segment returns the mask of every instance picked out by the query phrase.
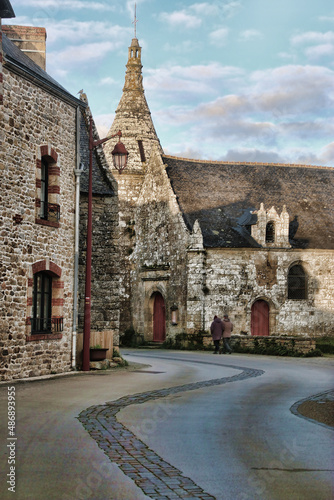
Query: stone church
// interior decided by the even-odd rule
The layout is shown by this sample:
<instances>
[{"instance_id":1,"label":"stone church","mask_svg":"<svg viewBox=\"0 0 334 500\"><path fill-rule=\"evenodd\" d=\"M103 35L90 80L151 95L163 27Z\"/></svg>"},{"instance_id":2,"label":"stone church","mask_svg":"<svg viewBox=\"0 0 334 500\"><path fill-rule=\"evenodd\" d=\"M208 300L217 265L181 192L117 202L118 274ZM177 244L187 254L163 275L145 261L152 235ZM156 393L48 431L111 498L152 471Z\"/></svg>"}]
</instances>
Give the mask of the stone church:
<instances>
[{"instance_id":1,"label":"stone church","mask_svg":"<svg viewBox=\"0 0 334 500\"><path fill-rule=\"evenodd\" d=\"M127 167L122 174L115 174L119 189L120 251L120 334L130 328L146 341L161 342L182 333L193 334L208 331L214 315L229 314L235 326L234 333L250 337L274 335L317 336L334 332L334 168L305 165L275 164L245 162L219 162L180 158L165 155L158 139L144 93L142 78L141 47L135 37L129 49L124 88L110 133L122 130L124 143L130 154ZM111 165L111 146L103 148Z\"/></svg>"}]
</instances>

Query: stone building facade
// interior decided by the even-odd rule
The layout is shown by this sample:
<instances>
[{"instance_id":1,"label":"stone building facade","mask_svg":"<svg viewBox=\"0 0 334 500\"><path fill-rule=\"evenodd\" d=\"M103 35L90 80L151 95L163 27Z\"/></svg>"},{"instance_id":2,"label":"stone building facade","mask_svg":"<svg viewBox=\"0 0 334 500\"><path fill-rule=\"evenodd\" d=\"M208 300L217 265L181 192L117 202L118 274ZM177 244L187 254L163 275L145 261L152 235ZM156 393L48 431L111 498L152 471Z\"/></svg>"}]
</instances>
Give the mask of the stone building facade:
<instances>
[{"instance_id":1,"label":"stone building facade","mask_svg":"<svg viewBox=\"0 0 334 500\"><path fill-rule=\"evenodd\" d=\"M236 326L235 333L247 335L302 335L317 336L334 332L334 279L333 275L334 253L333 196L334 172L331 168L290 165L243 164L197 161L164 156L156 152L148 167L138 202L135 219L136 245L132 260L133 264L132 279L133 318L135 330L147 340L163 340L184 332L190 334L208 330L214 315L229 314ZM160 334L154 320L156 314L165 318L164 332ZM161 312L154 309L157 296L161 296ZM306 177L312 179L312 184L305 184Z\"/></svg>"},{"instance_id":2,"label":"stone building facade","mask_svg":"<svg viewBox=\"0 0 334 500\"><path fill-rule=\"evenodd\" d=\"M334 248L334 226L333 197L334 171L330 168L298 165L210 162L169 157L164 155L154 129L143 89L141 75L141 50L135 38L130 47L123 93L111 131L122 130L125 145L130 152L129 167L119 176L120 214L122 256L122 276L121 331L130 326L147 341L162 341L182 333L193 334L208 331L214 314L229 313L236 326L235 332L245 336L270 335L320 335L334 332L334 283L333 270Z\"/></svg>"},{"instance_id":3,"label":"stone building facade","mask_svg":"<svg viewBox=\"0 0 334 500\"><path fill-rule=\"evenodd\" d=\"M1 130L0 164L1 178L1 213L0 265L1 287L0 343L1 355L0 374L2 379L15 379L71 370L72 344L74 261L74 223L75 189L74 170L77 166L78 155L77 144L77 123L78 111L85 105L71 95L22 52L3 33L2 37L3 59L3 99L0 106Z\"/></svg>"},{"instance_id":4,"label":"stone building facade","mask_svg":"<svg viewBox=\"0 0 334 500\"><path fill-rule=\"evenodd\" d=\"M113 169L113 173L118 185L119 211L119 261L120 279L119 284L120 316L120 332L124 331L132 326L132 314L131 285L130 273L132 264L130 258L135 242L134 216L146 168L150 158L152 147L157 147L162 153L162 149L153 124L150 111L145 96L142 80L141 48L136 37L134 37L128 51L128 61L126 67L125 82L121 99L117 108L115 118L108 135L115 134L121 129L122 135L122 140L129 154L126 169L120 174ZM108 163L112 166L112 152L114 145L111 140L103 147Z\"/></svg>"},{"instance_id":5,"label":"stone building facade","mask_svg":"<svg viewBox=\"0 0 334 500\"><path fill-rule=\"evenodd\" d=\"M92 298L91 311L90 346L99 345L107 350L107 360L112 358L114 347L117 351L119 344L119 261L118 186L106 160L102 146L93 149L92 162L92 237L91 294ZM86 264L88 201L89 147L89 121L92 116L89 108L81 114L80 125L80 158L84 167L80 183L80 216L79 267L79 290L78 347L77 360L80 364L83 342ZM93 140L99 139L94 121L92 121L92 130Z\"/></svg>"}]
</instances>

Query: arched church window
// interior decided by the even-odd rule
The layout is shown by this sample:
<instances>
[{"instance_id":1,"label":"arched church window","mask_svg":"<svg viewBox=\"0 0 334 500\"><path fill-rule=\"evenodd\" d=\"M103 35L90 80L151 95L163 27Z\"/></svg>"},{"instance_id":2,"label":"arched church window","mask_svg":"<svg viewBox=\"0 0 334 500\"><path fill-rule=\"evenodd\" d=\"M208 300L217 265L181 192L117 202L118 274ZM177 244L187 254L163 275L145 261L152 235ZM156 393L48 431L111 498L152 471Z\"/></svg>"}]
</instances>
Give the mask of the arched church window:
<instances>
[{"instance_id":1,"label":"arched church window","mask_svg":"<svg viewBox=\"0 0 334 500\"><path fill-rule=\"evenodd\" d=\"M307 299L307 276L301 264L296 264L291 267L288 274L288 299L299 300Z\"/></svg>"},{"instance_id":2,"label":"arched church window","mask_svg":"<svg viewBox=\"0 0 334 500\"><path fill-rule=\"evenodd\" d=\"M274 243L275 241L275 226L273 222L268 222L266 226L266 243Z\"/></svg>"}]
</instances>

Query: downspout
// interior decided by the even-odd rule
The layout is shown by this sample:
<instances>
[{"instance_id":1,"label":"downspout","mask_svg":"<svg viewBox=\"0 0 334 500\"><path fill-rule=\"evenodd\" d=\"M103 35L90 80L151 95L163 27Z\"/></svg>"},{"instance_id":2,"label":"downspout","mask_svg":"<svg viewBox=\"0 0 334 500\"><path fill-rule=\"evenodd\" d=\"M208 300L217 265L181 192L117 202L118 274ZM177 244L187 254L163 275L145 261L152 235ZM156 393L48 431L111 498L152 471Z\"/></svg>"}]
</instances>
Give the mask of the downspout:
<instances>
[{"instance_id":1,"label":"downspout","mask_svg":"<svg viewBox=\"0 0 334 500\"><path fill-rule=\"evenodd\" d=\"M77 337L78 309L78 292L79 270L79 226L80 204L80 179L83 168L83 165L80 161L80 108L78 105L76 112L76 168L74 169L75 179L75 237L74 260L74 279L73 302L73 317L72 340L72 369L76 371L76 359Z\"/></svg>"}]
</instances>

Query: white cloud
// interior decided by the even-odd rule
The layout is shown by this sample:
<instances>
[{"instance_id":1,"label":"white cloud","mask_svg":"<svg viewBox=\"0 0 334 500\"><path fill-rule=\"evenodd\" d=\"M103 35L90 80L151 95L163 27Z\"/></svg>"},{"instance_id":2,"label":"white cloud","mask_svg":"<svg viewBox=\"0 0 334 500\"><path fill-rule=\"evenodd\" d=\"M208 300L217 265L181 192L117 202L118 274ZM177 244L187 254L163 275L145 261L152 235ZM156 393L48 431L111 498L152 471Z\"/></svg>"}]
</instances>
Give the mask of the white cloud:
<instances>
[{"instance_id":1,"label":"white cloud","mask_svg":"<svg viewBox=\"0 0 334 500\"><path fill-rule=\"evenodd\" d=\"M311 59L315 59L316 60L321 58L325 56L333 56L334 54L334 44L326 43L328 44L325 44L317 45L313 47L309 47L309 48L305 50L305 54Z\"/></svg>"},{"instance_id":2,"label":"white cloud","mask_svg":"<svg viewBox=\"0 0 334 500\"><path fill-rule=\"evenodd\" d=\"M154 118L159 126L166 127L166 122L174 132L178 129L178 144L169 144L170 154L181 154L187 157L216 157L238 161L261 161L320 164L328 164L333 156L334 146L329 146L320 154L314 155L314 148L326 138L331 139L334 135L334 123L332 119L334 107L333 71L323 67L311 66L288 66L245 74L238 67L228 71L222 66L202 67L203 76L199 77L198 67L193 66L188 68L176 67L172 68L170 74L169 89L172 105L154 113ZM213 94L206 87L217 90L216 84L217 80L223 80L233 88L234 93L219 96L207 102L203 102L203 98ZM175 91L177 87L176 77L182 80L183 100L178 101ZM219 152L229 144L229 150L223 158ZM193 155L197 152L196 145L200 142L202 146L201 155ZM198 98L196 102L190 96L196 97L196 91ZM225 78L218 77L225 72ZM203 130L205 130L205 140L203 140Z\"/></svg>"},{"instance_id":3,"label":"white cloud","mask_svg":"<svg viewBox=\"0 0 334 500\"><path fill-rule=\"evenodd\" d=\"M219 0L221 1L216 2L218 3L218 4L222 10L224 17L225 18L229 18L235 15L237 11L241 8L242 4L240 1L232 1L228 2Z\"/></svg>"},{"instance_id":4,"label":"white cloud","mask_svg":"<svg viewBox=\"0 0 334 500\"><path fill-rule=\"evenodd\" d=\"M241 147L228 150L221 160L224 161L252 162L267 163L286 163L288 160L274 150L266 151L260 150L256 148L243 148Z\"/></svg>"},{"instance_id":5,"label":"white cloud","mask_svg":"<svg viewBox=\"0 0 334 500\"><path fill-rule=\"evenodd\" d=\"M327 68L319 66L311 66L289 65L273 69L255 72L250 75L250 79L253 84L252 90L253 100L258 107L263 111L269 111L273 112L278 116L293 114L308 113L313 113L319 117L319 110L323 113L329 112L334 105L334 95L333 82L334 72Z\"/></svg>"},{"instance_id":6,"label":"white cloud","mask_svg":"<svg viewBox=\"0 0 334 500\"><path fill-rule=\"evenodd\" d=\"M169 25L174 28L181 26L184 28L189 28L191 29L200 27L203 21L198 17L188 13L186 10L181 10L179 11L175 11L171 13L164 12L160 14L159 18L163 22Z\"/></svg>"},{"instance_id":7,"label":"white cloud","mask_svg":"<svg viewBox=\"0 0 334 500\"><path fill-rule=\"evenodd\" d=\"M87 65L86 67L89 72L89 63L102 59L108 53L115 49L115 44L111 42L101 42L99 43L95 43L72 46L68 46L65 50L57 52L53 52L49 54L48 58L56 68L67 69L80 66L82 68L83 63Z\"/></svg>"},{"instance_id":8,"label":"white cloud","mask_svg":"<svg viewBox=\"0 0 334 500\"><path fill-rule=\"evenodd\" d=\"M203 90L208 90L212 91L217 82L220 84L225 79L233 80L244 75L244 71L240 68L229 66L224 66L218 63L212 63L205 65L179 66L167 66L156 69L150 69L146 70L145 85L145 89L153 89L157 92L164 91L169 88L171 92L176 93L180 90L179 84L190 93L194 83L194 91L202 94Z\"/></svg>"},{"instance_id":9,"label":"white cloud","mask_svg":"<svg viewBox=\"0 0 334 500\"><path fill-rule=\"evenodd\" d=\"M47 35L48 44L61 40L65 40L74 43L79 43L84 40L92 40L124 41L128 41L130 32L130 28L127 30L117 25L113 25L109 22L83 21L75 21L68 18L57 23L50 22L45 24Z\"/></svg>"},{"instance_id":10,"label":"white cloud","mask_svg":"<svg viewBox=\"0 0 334 500\"><path fill-rule=\"evenodd\" d=\"M257 30L253 29L248 29L250 30L246 30L240 33L239 38L240 41L246 41L244 42L250 41L256 39L262 38L263 36L261 32Z\"/></svg>"},{"instance_id":11,"label":"white cloud","mask_svg":"<svg viewBox=\"0 0 334 500\"><path fill-rule=\"evenodd\" d=\"M102 78L98 84L100 86L107 86L114 85L116 82L117 84L116 80L111 77L104 77L106 78Z\"/></svg>"},{"instance_id":12,"label":"white cloud","mask_svg":"<svg viewBox=\"0 0 334 500\"><path fill-rule=\"evenodd\" d=\"M308 32L306 32L298 35L294 35L291 39L291 44L296 45L314 44L334 42L334 32L330 31L324 33L312 31Z\"/></svg>"},{"instance_id":13,"label":"white cloud","mask_svg":"<svg viewBox=\"0 0 334 500\"><path fill-rule=\"evenodd\" d=\"M102 114L95 116L94 117L95 124L97 128L100 138L106 137L113 122L115 115L114 113L110 113L108 114Z\"/></svg>"},{"instance_id":14,"label":"white cloud","mask_svg":"<svg viewBox=\"0 0 334 500\"><path fill-rule=\"evenodd\" d=\"M321 160L321 163L323 163L330 166L334 166L334 142L331 142L323 148L322 148L320 156Z\"/></svg>"},{"instance_id":15,"label":"white cloud","mask_svg":"<svg viewBox=\"0 0 334 500\"><path fill-rule=\"evenodd\" d=\"M212 44L219 45L221 46L226 44L227 38L229 33L229 29L227 28L220 28L210 33L209 38L209 39Z\"/></svg>"},{"instance_id":16,"label":"white cloud","mask_svg":"<svg viewBox=\"0 0 334 500\"><path fill-rule=\"evenodd\" d=\"M320 16L319 19L320 21L329 22L333 22L334 24L334 15L332 16Z\"/></svg>"},{"instance_id":17,"label":"white cloud","mask_svg":"<svg viewBox=\"0 0 334 500\"><path fill-rule=\"evenodd\" d=\"M201 42L200 41L186 40L179 43L167 42L163 47L166 52L170 53L179 54L183 54L189 52L189 53L195 50L201 46Z\"/></svg>"},{"instance_id":18,"label":"white cloud","mask_svg":"<svg viewBox=\"0 0 334 500\"><path fill-rule=\"evenodd\" d=\"M104 2L88 2L84 0L29 0L29 7L36 7L40 9L46 11L44 13L53 12L54 14L60 10L82 10L82 9L106 11L107 10L115 10L115 7L113 7ZM15 7L21 5L26 6L27 4L26 0L15 0Z\"/></svg>"},{"instance_id":19,"label":"white cloud","mask_svg":"<svg viewBox=\"0 0 334 500\"><path fill-rule=\"evenodd\" d=\"M159 17L163 22L166 22L170 25L175 27L180 25L186 28L196 28L202 25L202 21L205 19L219 19L223 18L225 20L233 16L242 4L238 1L215 0L212 2L204 2L191 4L188 8L174 11L170 13L166 12L162 12Z\"/></svg>"}]
</instances>

